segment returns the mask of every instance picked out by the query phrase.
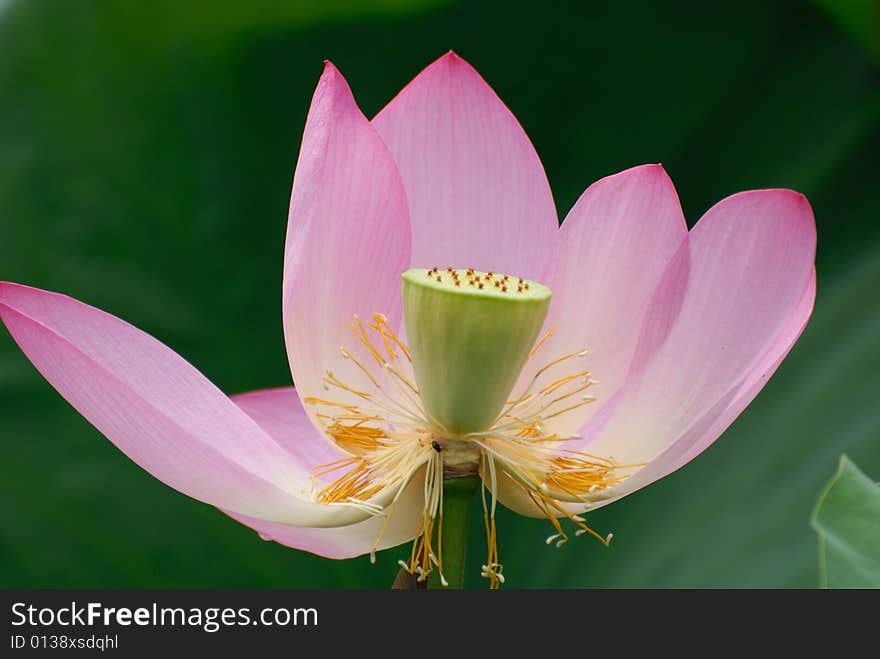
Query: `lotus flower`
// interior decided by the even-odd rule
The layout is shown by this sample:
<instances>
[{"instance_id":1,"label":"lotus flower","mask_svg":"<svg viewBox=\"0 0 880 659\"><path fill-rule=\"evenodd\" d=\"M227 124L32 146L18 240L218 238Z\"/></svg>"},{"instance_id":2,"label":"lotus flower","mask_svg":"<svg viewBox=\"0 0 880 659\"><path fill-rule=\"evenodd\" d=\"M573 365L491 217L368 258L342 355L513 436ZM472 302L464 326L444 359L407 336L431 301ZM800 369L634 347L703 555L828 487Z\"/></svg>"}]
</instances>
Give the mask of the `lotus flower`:
<instances>
[{"instance_id":1,"label":"lotus flower","mask_svg":"<svg viewBox=\"0 0 880 659\"><path fill-rule=\"evenodd\" d=\"M413 540L407 569L423 578L442 567L443 480L476 474L483 482L489 548L482 572L495 586L503 580L494 525L495 500L523 515L547 518L553 528L547 544L564 542L572 531L610 540L587 526L584 513L624 497L685 465L708 447L752 400L792 347L811 314L815 293L815 227L806 197L783 188L743 192L716 203L689 232L673 185L661 165L643 165L600 180L587 188L560 226L548 182L536 152L513 115L471 66L450 52L424 70L371 121L364 117L339 71L328 62L313 97L294 178L285 251L282 305L285 340L295 388L269 389L228 397L170 348L118 318L63 295L11 283L0 284L0 315L20 348L63 397L131 459L163 482L285 545L331 558L353 557Z\"/></svg>"}]
</instances>

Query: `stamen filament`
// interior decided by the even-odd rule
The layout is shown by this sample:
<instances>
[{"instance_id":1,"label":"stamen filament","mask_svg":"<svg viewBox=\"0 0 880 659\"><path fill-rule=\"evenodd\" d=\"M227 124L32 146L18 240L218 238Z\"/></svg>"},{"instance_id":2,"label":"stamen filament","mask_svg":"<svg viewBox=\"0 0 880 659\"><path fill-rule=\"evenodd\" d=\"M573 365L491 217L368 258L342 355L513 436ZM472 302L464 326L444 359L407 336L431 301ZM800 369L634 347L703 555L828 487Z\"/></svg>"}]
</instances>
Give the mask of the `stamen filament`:
<instances>
[{"instance_id":1,"label":"stamen filament","mask_svg":"<svg viewBox=\"0 0 880 659\"><path fill-rule=\"evenodd\" d=\"M574 351L549 361L535 372L520 395L507 400L490 428L452 437L427 411L420 392L399 362L403 357L412 362L412 354L381 314L373 314L373 322L365 323L355 316L350 329L383 374L342 346L339 353L365 377L361 387L344 381L328 369L323 378L326 388L340 393L342 400L311 396L303 397L305 404L319 408L313 414L331 440L349 455L313 468L313 498L320 504L353 506L373 516L386 516L369 554L372 562L389 526L390 520L409 485L423 473L421 522L407 560L400 560L400 566L423 582L434 572L433 583L450 584L443 568L444 479L449 468L462 470L462 455L445 451L450 441L472 443L474 457L467 457L482 480L481 496L487 545L486 561L480 572L494 590L506 582L499 556L496 520L499 478L505 478L524 491L537 510L547 517L554 531L545 541L558 547L569 540L562 520L575 524L574 536L589 534L607 546L613 534L604 537L588 526L584 518L572 512L567 504L592 505L604 490L621 482L640 464L620 465L611 459L565 448L564 443L579 436L555 434L549 421L579 409L595 400L584 393L597 382L586 369L579 369L538 386L545 374L568 361L586 355L586 350ZM448 557L451 580L457 585L460 559L454 541ZM530 360L554 333L552 326L535 344L527 356ZM457 515L450 512L450 522L461 523Z\"/></svg>"}]
</instances>

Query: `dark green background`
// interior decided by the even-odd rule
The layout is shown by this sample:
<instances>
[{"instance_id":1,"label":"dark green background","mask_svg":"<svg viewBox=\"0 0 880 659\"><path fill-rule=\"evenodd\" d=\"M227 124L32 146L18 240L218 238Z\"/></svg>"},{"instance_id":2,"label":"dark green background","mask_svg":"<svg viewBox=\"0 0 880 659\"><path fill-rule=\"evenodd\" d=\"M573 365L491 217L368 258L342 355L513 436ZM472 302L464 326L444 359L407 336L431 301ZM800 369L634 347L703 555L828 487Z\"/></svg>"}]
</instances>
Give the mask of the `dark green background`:
<instances>
[{"instance_id":1,"label":"dark green background","mask_svg":"<svg viewBox=\"0 0 880 659\"><path fill-rule=\"evenodd\" d=\"M290 382L280 323L281 266L289 188L308 103L326 57L346 75L363 110L371 116L425 65L452 47L477 67L522 122L543 160L562 216L593 180L636 164L662 161L676 184L691 223L716 200L742 189L783 186L803 191L813 204L819 228L818 301L808 330L764 392L714 447L668 479L592 515L592 526L617 537L609 551L583 537L558 550L543 544L550 525L504 513L499 521L501 552L510 586L816 586L816 541L808 521L813 501L845 451L872 477L880 479L880 229L877 156L880 151L880 78L871 2L803 4L795 2L711 3L543 3L410 1L360 2L159 2L14 0L0 5L0 277L71 294L127 319L175 348L228 393ZM0 342L0 587L388 587L404 549L389 550L371 567L366 558L336 563L267 543L215 510L168 489L121 455L50 388L3 332ZM476 536L468 580L477 587L483 538Z\"/></svg>"}]
</instances>

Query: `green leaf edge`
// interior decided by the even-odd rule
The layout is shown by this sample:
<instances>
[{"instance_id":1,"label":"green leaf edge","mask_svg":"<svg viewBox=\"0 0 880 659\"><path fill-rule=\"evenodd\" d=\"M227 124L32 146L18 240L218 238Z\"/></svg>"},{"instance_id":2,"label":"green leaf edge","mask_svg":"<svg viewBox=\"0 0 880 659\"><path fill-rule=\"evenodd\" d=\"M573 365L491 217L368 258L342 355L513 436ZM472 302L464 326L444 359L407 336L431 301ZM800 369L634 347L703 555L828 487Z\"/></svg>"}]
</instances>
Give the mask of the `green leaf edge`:
<instances>
[{"instance_id":1,"label":"green leaf edge","mask_svg":"<svg viewBox=\"0 0 880 659\"><path fill-rule=\"evenodd\" d=\"M826 541L819 528L817 518L820 510L828 494L837 483L848 464L860 474L868 478L861 470L856 463L849 459L846 454L841 454L836 471L832 477L821 490L810 517L810 525L817 532L818 542L819 580L820 588L829 588L828 583L826 559Z\"/></svg>"}]
</instances>

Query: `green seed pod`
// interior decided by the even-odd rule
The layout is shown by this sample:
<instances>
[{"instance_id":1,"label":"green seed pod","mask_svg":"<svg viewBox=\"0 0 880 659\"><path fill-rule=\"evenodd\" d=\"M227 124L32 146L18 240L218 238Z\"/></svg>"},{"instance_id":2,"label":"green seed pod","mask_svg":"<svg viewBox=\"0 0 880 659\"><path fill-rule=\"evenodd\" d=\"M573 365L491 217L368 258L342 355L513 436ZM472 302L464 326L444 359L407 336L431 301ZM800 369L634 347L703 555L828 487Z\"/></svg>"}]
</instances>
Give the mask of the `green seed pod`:
<instances>
[{"instance_id":1,"label":"green seed pod","mask_svg":"<svg viewBox=\"0 0 880 659\"><path fill-rule=\"evenodd\" d=\"M551 296L550 289L538 283L506 275L450 268L446 270L411 269L403 274L403 304L407 336L411 349L416 381L427 412L449 437L459 437L488 429L502 410L538 336L547 314Z\"/></svg>"}]
</instances>

